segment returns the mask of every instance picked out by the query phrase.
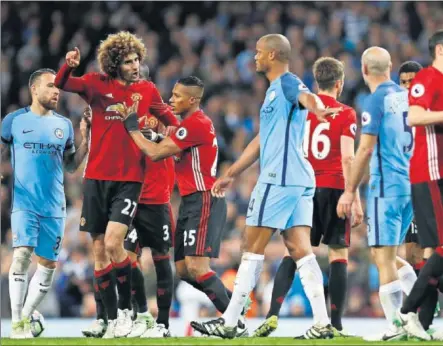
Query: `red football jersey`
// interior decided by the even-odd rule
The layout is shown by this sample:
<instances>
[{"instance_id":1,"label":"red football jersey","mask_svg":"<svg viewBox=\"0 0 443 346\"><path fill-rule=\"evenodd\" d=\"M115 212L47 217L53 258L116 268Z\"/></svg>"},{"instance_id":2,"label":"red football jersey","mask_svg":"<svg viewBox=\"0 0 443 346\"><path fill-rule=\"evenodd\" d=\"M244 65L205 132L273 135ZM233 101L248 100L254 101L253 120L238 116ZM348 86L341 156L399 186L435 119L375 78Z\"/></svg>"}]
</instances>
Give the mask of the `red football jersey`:
<instances>
[{"instance_id":1,"label":"red football jersey","mask_svg":"<svg viewBox=\"0 0 443 346\"><path fill-rule=\"evenodd\" d=\"M171 157L165 160L166 161L168 177L169 186L170 192L170 196L172 197L175 185L175 161L173 157Z\"/></svg>"},{"instance_id":2,"label":"red football jersey","mask_svg":"<svg viewBox=\"0 0 443 346\"><path fill-rule=\"evenodd\" d=\"M144 182L139 202L141 204L165 204L170 201L171 193L170 183L171 169L174 170L173 165L171 168L171 161L174 162L172 157L156 162L154 162L146 155L146 166ZM150 114L148 114L138 119L140 128L151 129L156 132L161 132L164 126L158 120L158 119Z\"/></svg>"},{"instance_id":3,"label":"red football jersey","mask_svg":"<svg viewBox=\"0 0 443 346\"><path fill-rule=\"evenodd\" d=\"M145 80L141 80L130 85L124 85L106 75L95 73L88 73L79 78L70 76L71 70L65 63L57 74L55 82L56 86L66 91L78 93L91 107L92 114L89 152L84 176L90 179L120 181L130 181L143 182L144 176L145 157L129 136L122 122L122 113L123 101L129 106L138 101L138 116L142 117L149 112L160 119L164 124L177 126L179 123L168 106L164 103L158 91L153 83Z\"/></svg>"},{"instance_id":4,"label":"red football jersey","mask_svg":"<svg viewBox=\"0 0 443 346\"><path fill-rule=\"evenodd\" d=\"M413 154L410 164L410 179L413 184L437 180L443 178L443 125L429 125L427 126L418 126L414 127L415 133ZM443 73L431 66L418 72L413 81L409 91L409 106L422 106L425 110L436 111L443 111Z\"/></svg>"},{"instance_id":5,"label":"red football jersey","mask_svg":"<svg viewBox=\"0 0 443 346\"><path fill-rule=\"evenodd\" d=\"M218 154L218 148L216 136L213 124L210 118L204 114L200 109L184 119L177 130L170 138L183 150L178 157L176 164L176 172L179 190L182 197L198 191L207 191L211 189L216 179L216 174Z\"/></svg>"},{"instance_id":6,"label":"red football jersey","mask_svg":"<svg viewBox=\"0 0 443 346\"><path fill-rule=\"evenodd\" d=\"M341 156L341 136L347 136L354 139L357 127L356 122L356 114L354 109L337 101L332 97L320 94L319 97L327 108L343 107L342 111L335 115L328 117L328 122L324 123L320 123L312 112L308 114L303 145L305 157L309 160L314 170L316 178L316 187L322 187L340 189L344 189L344 180Z\"/></svg>"}]
</instances>

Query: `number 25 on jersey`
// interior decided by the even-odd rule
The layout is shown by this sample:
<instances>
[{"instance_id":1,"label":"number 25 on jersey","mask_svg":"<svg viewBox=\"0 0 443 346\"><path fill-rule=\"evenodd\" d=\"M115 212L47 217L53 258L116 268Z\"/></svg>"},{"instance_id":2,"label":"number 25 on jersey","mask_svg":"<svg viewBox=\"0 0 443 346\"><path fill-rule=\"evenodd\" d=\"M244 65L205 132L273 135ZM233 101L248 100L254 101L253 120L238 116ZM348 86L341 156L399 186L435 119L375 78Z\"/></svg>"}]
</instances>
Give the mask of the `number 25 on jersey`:
<instances>
[{"instance_id":1,"label":"number 25 on jersey","mask_svg":"<svg viewBox=\"0 0 443 346\"><path fill-rule=\"evenodd\" d=\"M331 149L331 142L325 131L329 131L331 124L330 122L322 123L318 124L312 133L312 137L310 142L310 134L311 120L306 120L306 126L303 144L303 152L306 159L312 154L315 159L321 160L325 159L328 155Z\"/></svg>"}]
</instances>

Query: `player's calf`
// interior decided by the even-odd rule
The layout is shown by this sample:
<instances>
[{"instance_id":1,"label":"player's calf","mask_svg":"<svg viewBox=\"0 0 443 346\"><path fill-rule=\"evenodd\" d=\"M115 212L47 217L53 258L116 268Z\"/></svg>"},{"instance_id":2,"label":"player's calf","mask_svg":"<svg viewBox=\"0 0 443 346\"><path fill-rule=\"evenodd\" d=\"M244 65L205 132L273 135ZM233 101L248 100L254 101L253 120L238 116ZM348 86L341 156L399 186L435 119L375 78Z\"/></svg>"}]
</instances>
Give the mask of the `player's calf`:
<instances>
[{"instance_id":1,"label":"player's calf","mask_svg":"<svg viewBox=\"0 0 443 346\"><path fill-rule=\"evenodd\" d=\"M396 261L397 257L397 246L383 246L379 247L373 247L370 249L379 272L380 287L379 291L380 300L386 319L393 324L396 311L401 307L403 294L402 291L402 286L398 276Z\"/></svg>"},{"instance_id":2,"label":"player's calf","mask_svg":"<svg viewBox=\"0 0 443 346\"><path fill-rule=\"evenodd\" d=\"M115 270L117 288L119 295L118 307L122 310L132 310L131 297L131 277L132 279L131 261L126 251L123 246L128 227L125 225L118 222L109 221L104 239L106 251L109 255L113 263Z\"/></svg>"},{"instance_id":3,"label":"player's calf","mask_svg":"<svg viewBox=\"0 0 443 346\"><path fill-rule=\"evenodd\" d=\"M347 248L334 248L330 246L329 249L329 286L331 310L331 323L333 327L339 331L343 331L342 320L346 299L347 289L347 278L348 250Z\"/></svg>"},{"instance_id":4,"label":"player's calf","mask_svg":"<svg viewBox=\"0 0 443 346\"><path fill-rule=\"evenodd\" d=\"M29 284L28 293L23 309L23 318L29 318L34 311L38 306L44 298L48 292L52 284L55 272L56 266L56 262L45 259L40 257L37 265L37 269L35 273Z\"/></svg>"},{"instance_id":5,"label":"player's calf","mask_svg":"<svg viewBox=\"0 0 443 346\"><path fill-rule=\"evenodd\" d=\"M31 262L31 257L34 249L30 247L18 247L14 249L12 263L9 272L9 287L12 316L12 323L17 323L21 321L22 317L22 311L28 284L28 269Z\"/></svg>"},{"instance_id":6,"label":"player's calf","mask_svg":"<svg viewBox=\"0 0 443 346\"><path fill-rule=\"evenodd\" d=\"M204 292L213 303L217 310L224 313L229 304L229 299L226 288L218 276L211 269L209 265L210 258L208 257L185 256L185 261L188 274L190 279L200 284Z\"/></svg>"},{"instance_id":7,"label":"player's calf","mask_svg":"<svg viewBox=\"0 0 443 346\"><path fill-rule=\"evenodd\" d=\"M169 327L169 318L170 308L172 303L173 281L173 277L169 253L160 253L152 249L154 264L157 276L157 299L158 311L157 324L162 324L167 330Z\"/></svg>"}]
</instances>

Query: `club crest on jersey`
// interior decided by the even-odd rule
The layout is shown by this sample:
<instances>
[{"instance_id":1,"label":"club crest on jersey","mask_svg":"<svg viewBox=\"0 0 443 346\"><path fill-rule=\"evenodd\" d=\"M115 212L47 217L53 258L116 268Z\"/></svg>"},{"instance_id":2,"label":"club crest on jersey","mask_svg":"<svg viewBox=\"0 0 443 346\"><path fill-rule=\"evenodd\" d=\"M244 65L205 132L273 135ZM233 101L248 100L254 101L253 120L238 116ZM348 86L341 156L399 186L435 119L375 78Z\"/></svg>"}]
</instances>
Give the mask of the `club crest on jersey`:
<instances>
[{"instance_id":1,"label":"club crest on jersey","mask_svg":"<svg viewBox=\"0 0 443 346\"><path fill-rule=\"evenodd\" d=\"M55 129L54 133L57 138L62 139L64 137L64 133L62 129L58 128L56 129Z\"/></svg>"},{"instance_id":2,"label":"club crest on jersey","mask_svg":"<svg viewBox=\"0 0 443 346\"><path fill-rule=\"evenodd\" d=\"M425 92L425 87L421 84L417 84L413 86L411 90L411 95L416 98L423 96Z\"/></svg>"},{"instance_id":3,"label":"club crest on jersey","mask_svg":"<svg viewBox=\"0 0 443 346\"><path fill-rule=\"evenodd\" d=\"M187 129L183 127L180 127L176 132L176 137L181 140L184 140L182 139L186 138L187 134Z\"/></svg>"},{"instance_id":4,"label":"club crest on jersey","mask_svg":"<svg viewBox=\"0 0 443 346\"><path fill-rule=\"evenodd\" d=\"M275 99L276 95L276 93L274 89L273 92L272 90L269 96L269 99L271 102Z\"/></svg>"},{"instance_id":5,"label":"club crest on jersey","mask_svg":"<svg viewBox=\"0 0 443 346\"><path fill-rule=\"evenodd\" d=\"M354 123L350 125L350 129L351 133L355 136L356 135L357 125Z\"/></svg>"},{"instance_id":6,"label":"club crest on jersey","mask_svg":"<svg viewBox=\"0 0 443 346\"><path fill-rule=\"evenodd\" d=\"M136 102L142 100L142 95L138 93L135 93L131 95L131 98L133 102Z\"/></svg>"},{"instance_id":7,"label":"club crest on jersey","mask_svg":"<svg viewBox=\"0 0 443 346\"><path fill-rule=\"evenodd\" d=\"M154 117L148 117L145 123L145 124L148 128L153 129L157 127L158 125L158 120Z\"/></svg>"},{"instance_id":8,"label":"club crest on jersey","mask_svg":"<svg viewBox=\"0 0 443 346\"><path fill-rule=\"evenodd\" d=\"M371 121L371 115L367 112L363 112L362 115L362 125L364 126L368 125Z\"/></svg>"}]
</instances>

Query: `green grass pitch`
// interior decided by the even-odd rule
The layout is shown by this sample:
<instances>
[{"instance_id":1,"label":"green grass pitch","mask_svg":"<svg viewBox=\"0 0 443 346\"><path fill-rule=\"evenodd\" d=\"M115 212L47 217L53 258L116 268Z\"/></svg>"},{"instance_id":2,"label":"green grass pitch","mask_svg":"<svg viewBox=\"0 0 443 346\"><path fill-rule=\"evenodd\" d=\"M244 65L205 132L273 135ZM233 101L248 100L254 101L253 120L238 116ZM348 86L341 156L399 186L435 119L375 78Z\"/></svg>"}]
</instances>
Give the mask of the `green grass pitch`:
<instances>
[{"instance_id":1,"label":"green grass pitch","mask_svg":"<svg viewBox=\"0 0 443 346\"><path fill-rule=\"evenodd\" d=\"M145 339L133 338L109 339L105 340L101 339L83 338L38 338L26 340L17 340L2 338L1 345L389 345L393 346L398 345L437 345L441 346L442 342L432 341L428 342L418 341L390 342L367 342L359 338L338 338L330 340L295 340L292 338L280 337L258 338L240 338L232 340L224 340L216 338L196 337L174 337L170 338L153 338Z\"/></svg>"}]
</instances>

